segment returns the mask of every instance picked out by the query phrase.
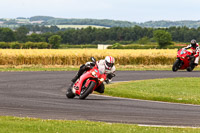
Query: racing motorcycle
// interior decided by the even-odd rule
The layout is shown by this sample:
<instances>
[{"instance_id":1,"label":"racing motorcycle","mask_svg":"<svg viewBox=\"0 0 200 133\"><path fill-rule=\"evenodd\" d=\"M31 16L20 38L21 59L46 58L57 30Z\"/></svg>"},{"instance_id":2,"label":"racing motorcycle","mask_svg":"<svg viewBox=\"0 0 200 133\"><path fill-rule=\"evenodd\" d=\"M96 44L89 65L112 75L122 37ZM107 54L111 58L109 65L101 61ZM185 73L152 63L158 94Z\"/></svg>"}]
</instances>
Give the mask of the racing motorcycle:
<instances>
[{"instance_id":1,"label":"racing motorcycle","mask_svg":"<svg viewBox=\"0 0 200 133\"><path fill-rule=\"evenodd\" d=\"M177 54L177 58L172 67L172 71L176 72L177 71L179 70L177 69L183 69L181 70L186 69L187 69L188 72L191 72L194 68L196 66L189 67L190 65L190 57L192 54L192 52L188 50L183 49L179 49L181 50L178 50Z\"/></svg>"},{"instance_id":2,"label":"racing motorcycle","mask_svg":"<svg viewBox=\"0 0 200 133\"><path fill-rule=\"evenodd\" d=\"M78 80L69 87L66 93L67 98L73 98L78 95L79 99L84 99L90 94L99 86L106 80L107 80L107 75L103 73L99 70L97 65L96 62L95 58L91 57L92 62L95 64L91 69L87 71L83 74L82 74Z\"/></svg>"}]
</instances>

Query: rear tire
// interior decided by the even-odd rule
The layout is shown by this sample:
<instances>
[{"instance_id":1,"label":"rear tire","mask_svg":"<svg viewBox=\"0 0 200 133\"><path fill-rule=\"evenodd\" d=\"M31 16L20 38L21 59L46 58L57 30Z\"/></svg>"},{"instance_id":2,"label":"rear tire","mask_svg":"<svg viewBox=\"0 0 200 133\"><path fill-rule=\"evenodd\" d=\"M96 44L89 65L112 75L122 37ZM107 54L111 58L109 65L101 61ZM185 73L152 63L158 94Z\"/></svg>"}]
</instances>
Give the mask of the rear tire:
<instances>
[{"instance_id":1,"label":"rear tire","mask_svg":"<svg viewBox=\"0 0 200 133\"><path fill-rule=\"evenodd\" d=\"M67 90L66 95L66 97L71 99L75 97L75 95L72 91L73 84L71 85L70 86Z\"/></svg>"},{"instance_id":2,"label":"rear tire","mask_svg":"<svg viewBox=\"0 0 200 133\"><path fill-rule=\"evenodd\" d=\"M79 95L79 99L84 99L92 92L94 87L95 87L96 83L92 81L91 81L89 86L83 91L81 89L81 94Z\"/></svg>"},{"instance_id":3,"label":"rear tire","mask_svg":"<svg viewBox=\"0 0 200 133\"><path fill-rule=\"evenodd\" d=\"M188 67L187 70L189 72L193 71L193 70L195 66L191 66L193 67Z\"/></svg>"},{"instance_id":4,"label":"rear tire","mask_svg":"<svg viewBox=\"0 0 200 133\"><path fill-rule=\"evenodd\" d=\"M178 58L174 63L172 69L173 73L174 72L178 71L180 63L180 60Z\"/></svg>"}]
</instances>

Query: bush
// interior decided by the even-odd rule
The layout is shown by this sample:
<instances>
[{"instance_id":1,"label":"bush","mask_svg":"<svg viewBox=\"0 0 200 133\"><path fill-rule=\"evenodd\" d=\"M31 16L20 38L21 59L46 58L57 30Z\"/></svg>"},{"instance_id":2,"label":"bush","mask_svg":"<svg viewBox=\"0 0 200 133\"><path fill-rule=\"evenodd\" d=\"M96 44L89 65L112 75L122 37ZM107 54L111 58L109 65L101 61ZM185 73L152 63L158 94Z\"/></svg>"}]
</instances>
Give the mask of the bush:
<instances>
[{"instance_id":1,"label":"bush","mask_svg":"<svg viewBox=\"0 0 200 133\"><path fill-rule=\"evenodd\" d=\"M48 43L44 42L37 42L39 43L35 43L37 44L37 48L40 49L45 49L50 48L50 45Z\"/></svg>"},{"instance_id":2,"label":"bush","mask_svg":"<svg viewBox=\"0 0 200 133\"><path fill-rule=\"evenodd\" d=\"M106 49L179 49L184 47L182 46L168 45L169 46L162 47L155 45L142 45L133 44L129 45L122 45L119 47L112 48L114 47L112 46L110 46Z\"/></svg>"},{"instance_id":3,"label":"bush","mask_svg":"<svg viewBox=\"0 0 200 133\"><path fill-rule=\"evenodd\" d=\"M112 49L122 49L123 48L121 44L117 43L116 43L112 45Z\"/></svg>"},{"instance_id":4,"label":"bush","mask_svg":"<svg viewBox=\"0 0 200 133\"><path fill-rule=\"evenodd\" d=\"M46 49L50 48L50 44L49 44L45 42L28 42L24 43L14 42L8 43L4 42L0 42L0 48L4 49L8 48L15 49Z\"/></svg>"},{"instance_id":5,"label":"bush","mask_svg":"<svg viewBox=\"0 0 200 133\"><path fill-rule=\"evenodd\" d=\"M14 49L18 49L22 48L22 45L20 43L16 42L11 42L10 44L10 48Z\"/></svg>"},{"instance_id":6,"label":"bush","mask_svg":"<svg viewBox=\"0 0 200 133\"><path fill-rule=\"evenodd\" d=\"M138 40L138 43L142 45L142 44L145 45L143 44L148 44L150 41L150 39L146 36Z\"/></svg>"},{"instance_id":7,"label":"bush","mask_svg":"<svg viewBox=\"0 0 200 133\"><path fill-rule=\"evenodd\" d=\"M23 48L27 49L34 48L34 43L32 42L26 42L23 46Z\"/></svg>"},{"instance_id":8,"label":"bush","mask_svg":"<svg viewBox=\"0 0 200 133\"><path fill-rule=\"evenodd\" d=\"M72 45L66 44L68 45L64 44L62 46L61 44L59 48L63 49L74 48L97 48L97 45L93 44L92 46L92 44L80 45Z\"/></svg>"},{"instance_id":9,"label":"bush","mask_svg":"<svg viewBox=\"0 0 200 133\"><path fill-rule=\"evenodd\" d=\"M9 48L10 48L10 45L8 43L4 42L0 42L0 48L4 49Z\"/></svg>"},{"instance_id":10,"label":"bush","mask_svg":"<svg viewBox=\"0 0 200 133\"><path fill-rule=\"evenodd\" d=\"M117 48L117 46L114 48L112 47L114 46L109 46L107 49L154 49L158 47L154 45L142 45L132 44L130 45L120 45L119 47L119 44Z\"/></svg>"}]
</instances>

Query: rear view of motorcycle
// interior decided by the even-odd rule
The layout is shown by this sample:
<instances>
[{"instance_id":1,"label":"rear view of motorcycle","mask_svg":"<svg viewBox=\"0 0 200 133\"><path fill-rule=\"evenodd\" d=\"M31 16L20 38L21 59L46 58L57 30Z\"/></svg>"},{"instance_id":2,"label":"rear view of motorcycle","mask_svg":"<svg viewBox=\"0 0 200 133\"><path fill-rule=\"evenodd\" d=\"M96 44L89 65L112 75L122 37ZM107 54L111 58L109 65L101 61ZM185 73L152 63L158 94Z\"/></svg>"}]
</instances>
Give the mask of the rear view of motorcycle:
<instances>
[{"instance_id":1,"label":"rear view of motorcycle","mask_svg":"<svg viewBox=\"0 0 200 133\"><path fill-rule=\"evenodd\" d=\"M190 62L191 58L190 58L192 54L192 52L188 50L183 49L179 49L181 50L178 50L177 54L177 58L172 67L172 71L176 72L177 71L180 69L180 70L184 70L185 69L189 72L190 72L194 69L195 65L190 66Z\"/></svg>"}]
</instances>

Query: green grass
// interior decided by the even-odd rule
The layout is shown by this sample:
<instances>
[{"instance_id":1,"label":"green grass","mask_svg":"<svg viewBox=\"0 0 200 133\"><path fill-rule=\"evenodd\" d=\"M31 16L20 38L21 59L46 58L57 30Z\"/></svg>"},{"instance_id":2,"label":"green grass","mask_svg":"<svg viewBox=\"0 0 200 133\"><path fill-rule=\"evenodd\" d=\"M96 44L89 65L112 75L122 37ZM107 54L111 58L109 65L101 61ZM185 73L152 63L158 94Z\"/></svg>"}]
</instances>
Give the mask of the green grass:
<instances>
[{"instance_id":1,"label":"green grass","mask_svg":"<svg viewBox=\"0 0 200 133\"><path fill-rule=\"evenodd\" d=\"M0 66L0 71L78 71L80 66L61 66L57 67L52 66L48 67L50 66L42 66L38 65L40 66ZM165 66L158 65L144 66L140 65L130 66L123 66L119 65L121 66L116 66L116 70L119 71L164 71L162 70L168 71L172 71L171 65L163 65ZM200 67L198 67L193 70L195 71L200 71ZM182 70L185 71L187 70Z\"/></svg>"},{"instance_id":2,"label":"green grass","mask_svg":"<svg viewBox=\"0 0 200 133\"><path fill-rule=\"evenodd\" d=\"M181 103L192 104L196 104L200 105L200 85L199 78L193 78L195 77L191 78L177 78L157 79L136 81L134 81L119 83L109 84L111 85L106 85L105 94L107 95L119 97L130 98L137 99L150 100L159 101L170 102Z\"/></svg>"},{"instance_id":3,"label":"green grass","mask_svg":"<svg viewBox=\"0 0 200 133\"><path fill-rule=\"evenodd\" d=\"M0 65L0 71L78 71L80 66L66 66L58 65L60 66L53 65L49 66L37 65L24 65L18 66L4 65ZM116 65L116 70L119 71L139 71L156 70L165 70L170 71L172 70L171 65L125 65L127 66L120 65ZM200 67L198 67L193 70L200 70ZM186 71L185 69L184 71Z\"/></svg>"},{"instance_id":4,"label":"green grass","mask_svg":"<svg viewBox=\"0 0 200 133\"><path fill-rule=\"evenodd\" d=\"M167 127L145 127L129 124L125 124L109 123L101 122L81 121L74 121L54 120L48 120L29 118L20 118L16 117L0 116L0 132L3 133L41 133L45 132L50 133L156 133L195 133L200 132L200 128L187 128Z\"/></svg>"}]
</instances>

